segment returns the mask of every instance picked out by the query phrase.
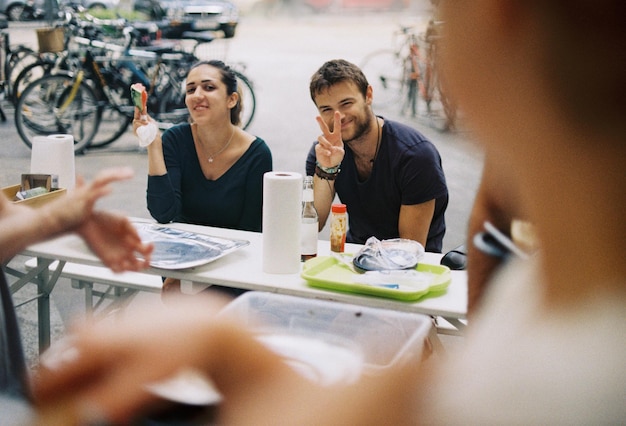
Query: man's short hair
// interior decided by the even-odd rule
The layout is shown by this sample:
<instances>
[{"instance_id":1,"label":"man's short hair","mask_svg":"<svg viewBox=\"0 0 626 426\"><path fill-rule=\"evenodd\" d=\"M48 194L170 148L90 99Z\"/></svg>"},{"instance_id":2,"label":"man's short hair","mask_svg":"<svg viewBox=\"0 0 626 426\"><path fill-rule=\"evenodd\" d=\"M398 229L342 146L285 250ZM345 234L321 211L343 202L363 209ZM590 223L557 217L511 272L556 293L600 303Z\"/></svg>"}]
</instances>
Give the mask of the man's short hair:
<instances>
[{"instance_id":1,"label":"man's short hair","mask_svg":"<svg viewBox=\"0 0 626 426\"><path fill-rule=\"evenodd\" d=\"M365 98L369 84L365 76L359 67L343 59L336 59L325 62L311 77L310 88L311 99L315 102L315 96L327 90L334 85L345 81L354 83Z\"/></svg>"}]
</instances>

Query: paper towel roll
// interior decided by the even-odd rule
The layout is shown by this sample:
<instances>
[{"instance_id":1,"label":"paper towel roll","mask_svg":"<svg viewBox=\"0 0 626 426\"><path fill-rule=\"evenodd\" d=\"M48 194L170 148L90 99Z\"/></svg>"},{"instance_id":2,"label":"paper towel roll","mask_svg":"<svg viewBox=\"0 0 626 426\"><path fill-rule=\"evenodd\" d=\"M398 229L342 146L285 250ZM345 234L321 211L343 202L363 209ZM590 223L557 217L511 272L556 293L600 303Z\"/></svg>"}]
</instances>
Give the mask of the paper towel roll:
<instances>
[{"instance_id":1,"label":"paper towel roll","mask_svg":"<svg viewBox=\"0 0 626 426\"><path fill-rule=\"evenodd\" d=\"M75 185L75 167L74 144L73 135L56 134L47 136L38 136L33 138L32 147L30 173L53 174L58 175L59 188L73 189Z\"/></svg>"},{"instance_id":2,"label":"paper towel roll","mask_svg":"<svg viewBox=\"0 0 626 426\"><path fill-rule=\"evenodd\" d=\"M302 175L298 173L286 172L268 172L264 174L263 193L263 216L262 223L263 245L263 271L267 273L284 274L300 272L300 245L302 197Z\"/></svg>"}]
</instances>

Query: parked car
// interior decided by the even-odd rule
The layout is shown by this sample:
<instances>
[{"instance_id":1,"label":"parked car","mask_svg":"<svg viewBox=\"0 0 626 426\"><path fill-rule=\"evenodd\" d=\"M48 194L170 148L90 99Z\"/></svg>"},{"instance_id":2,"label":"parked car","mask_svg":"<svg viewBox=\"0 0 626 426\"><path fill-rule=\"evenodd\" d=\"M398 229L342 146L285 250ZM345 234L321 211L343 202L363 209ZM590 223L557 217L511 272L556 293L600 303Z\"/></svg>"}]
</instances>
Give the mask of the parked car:
<instances>
[{"instance_id":1,"label":"parked car","mask_svg":"<svg viewBox=\"0 0 626 426\"><path fill-rule=\"evenodd\" d=\"M119 0L82 0L83 6L87 9L99 8L104 9L115 9L119 4Z\"/></svg>"},{"instance_id":2,"label":"parked car","mask_svg":"<svg viewBox=\"0 0 626 426\"><path fill-rule=\"evenodd\" d=\"M383 11L386 10L394 9L398 10L407 8L409 5L409 0L304 0L304 2L318 12L334 9L341 10L356 10L360 9L377 10Z\"/></svg>"},{"instance_id":3,"label":"parked car","mask_svg":"<svg viewBox=\"0 0 626 426\"><path fill-rule=\"evenodd\" d=\"M211 31L222 31L226 39L234 37L239 18L239 12L235 4L228 0L161 0L159 3L164 23L162 31L164 38L180 38L183 32L190 31L196 32ZM154 0L142 0L135 3L135 10L145 9L155 11ZM156 20L160 20L153 12L151 17Z\"/></svg>"},{"instance_id":4,"label":"parked car","mask_svg":"<svg viewBox=\"0 0 626 426\"><path fill-rule=\"evenodd\" d=\"M4 13L10 21L25 21L42 19L45 13L45 9L44 0L0 0L0 13Z\"/></svg>"},{"instance_id":5,"label":"parked car","mask_svg":"<svg viewBox=\"0 0 626 426\"><path fill-rule=\"evenodd\" d=\"M60 2L72 7L78 11L79 7L87 10L92 9L113 9L117 8L119 4L119 0L69 0L65 1L61 0Z\"/></svg>"}]
</instances>

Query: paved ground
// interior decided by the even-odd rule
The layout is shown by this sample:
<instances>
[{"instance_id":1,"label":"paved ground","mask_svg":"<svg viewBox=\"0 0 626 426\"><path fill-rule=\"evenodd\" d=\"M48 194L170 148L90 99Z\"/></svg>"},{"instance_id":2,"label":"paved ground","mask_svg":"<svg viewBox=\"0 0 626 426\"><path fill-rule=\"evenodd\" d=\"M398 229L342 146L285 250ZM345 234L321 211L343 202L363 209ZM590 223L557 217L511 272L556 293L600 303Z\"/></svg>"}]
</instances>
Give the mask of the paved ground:
<instances>
[{"instance_id":1,"label":"paved ground","mask_svg":"<svg viewBox=\"0 0 626 426\"><path fill-rule=\"evenodd\" d=\"M254 83L257 99L257 113L249 130L265 139L274 153L274 170L303 172L306 153L319 131L314 119L316 112L308 93L308 81L310 76L325 60L342 57L358 64L369 52L390 46L393 31L401 23L422 23L425 18L418 10L411 13L389 13L288 17L274 16L272 20L257 16L243 17L236 38L220 47L227 50L229 61L246 63L246 73ZM472 141L470 132L441 133L429 126L426 119L402 117L395 106L386 110L375 111L388 118L405 122L420 130L433 141L441 153L450 193L450 203L446 218L448 229L444 242L444 249L448 250L464 242L466 223L479 178L482 164L482 154ZM128 165L136 171L135 179L116 185L115 192L101 203L102 207L119 210L129 215L140 217L149 217L145 204L146 156L131 134L127 134L105 149L90 151L76 158L76 172L88 178L106 166ZM11 105L1 101L9 120L0 124L0 186L18 183L21 173L28 172L30 151L16 133ZM71 289L67 282L60 282L53 294L53 321L57 334L62 332L69 318L81 313L82 293ZM19 307L27 340L26 345L32 357L35 325L34 307ZM26 42L37 48L33 24L19 24L9 27L13 43ZM18 264L24 260L17 258L13 264ZM26 298L24 294L15 296L19 299Z\"/></svg>"}]
</instances>

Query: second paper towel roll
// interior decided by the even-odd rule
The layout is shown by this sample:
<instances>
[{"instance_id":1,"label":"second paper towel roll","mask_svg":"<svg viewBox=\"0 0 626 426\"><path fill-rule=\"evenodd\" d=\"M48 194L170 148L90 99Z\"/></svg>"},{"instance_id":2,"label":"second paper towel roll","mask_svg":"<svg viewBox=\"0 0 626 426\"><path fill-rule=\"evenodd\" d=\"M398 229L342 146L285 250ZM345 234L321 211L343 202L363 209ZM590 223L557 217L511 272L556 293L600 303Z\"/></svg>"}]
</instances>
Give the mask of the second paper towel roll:
<instances>
[{"instance_id":1,"label":"second paper towel roll","mask_svg":"<svg viewBox=\"0 0 626 426\"><path fill-rule=\"evenodd\" d=\"M268 172L264 174L263 189L263 210L262 225L263 247L263 271L267 273L283 274L296 273L300 272L300 245L302 197L302 175L294 172Z\"/></svg>"},{"instance_id":2,"label":"second paper towel roll","mask_svg":"<svg viewBox=\"0 0 626 426\"><path fill-rule=\"evenodd\" d=\"M59 187L70 190L74 188L75 184L75 169L74 140L72 135L58 134L46 136L38 136L33 138L31 156L31 162L30 173L36 173L58 175L59 183Z\"/></svg>"}]
</instances>

